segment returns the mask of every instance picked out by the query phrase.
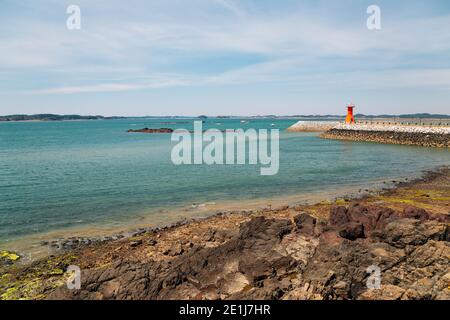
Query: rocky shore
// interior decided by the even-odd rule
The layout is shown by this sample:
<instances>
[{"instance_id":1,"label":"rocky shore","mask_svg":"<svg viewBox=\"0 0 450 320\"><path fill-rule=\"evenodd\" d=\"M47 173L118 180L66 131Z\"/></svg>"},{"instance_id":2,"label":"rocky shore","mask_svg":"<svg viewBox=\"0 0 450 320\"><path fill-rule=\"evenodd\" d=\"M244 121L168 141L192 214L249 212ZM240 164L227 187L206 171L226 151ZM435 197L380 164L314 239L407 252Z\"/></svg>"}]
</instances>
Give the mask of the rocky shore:
<instances>
[{"instance_id":1,"label":"rocky shore","mask_svg":"<svg viewBox=\"0 0 450 320\"><path fill-rule=\"evenodd\" d=\"M0 299L321 299L450 299L450 168L445 168L412 182L399 184L397 188L386 192L357 199L342 199L310 205L230 212L199 220L187 221L160 229L143 229L129 237L79 244L47 258L24 265L10 263L0 266ZM81 290L69 290L64 283L69 276L68 265L78 265L81 269ZM376 288L368 286L372 276L369 269L374 267L379 268L381 284Z\"/></svg>"}]
</instances>

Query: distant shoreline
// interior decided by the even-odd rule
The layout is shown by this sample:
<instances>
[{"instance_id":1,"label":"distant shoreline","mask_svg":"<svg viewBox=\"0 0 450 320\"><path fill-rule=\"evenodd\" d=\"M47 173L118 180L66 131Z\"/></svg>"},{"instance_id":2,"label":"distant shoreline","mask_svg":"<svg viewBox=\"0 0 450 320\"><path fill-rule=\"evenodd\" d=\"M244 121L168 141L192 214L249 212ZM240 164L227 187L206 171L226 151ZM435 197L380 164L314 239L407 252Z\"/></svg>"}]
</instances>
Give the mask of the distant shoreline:
<instances>
[{"instance_id":1,"label":"distant shoreline","mask_svg":"<svg viewBox=\"0 0 450 320\"><path fill-rule=\"evenodd\" d=\"M323 120L328 121L345 119L345 116L341 115L267 115L245 116L228 115L206 116L183 116L179 115L171 116L112 116L90 115L76 115L40 114L29 115L27 114L18 114L14 115L8 115L0 116L0 122L43 122L64 121L87 120L109 120L132 119L199 119L206 119L210 118L215 119L290 119ZM356 114L355 117L359 119L443 119L450 120L450 115L438 114L419 113L417 114L388 115L372 115Z\"/></svg>"},{"instance_id":2,"label":"distant shoreline","mask_svg":"<svg viewBox=\"0 0 450 320\"><path fill-rule=\"evenodd\" d=\"M90 115L86 116L78 115L65 115L49 114L45 114L25 115L20 114L16 115L10 115L0 116L0 122L31 122L62 121L85 120L105 120L124 119L124 117L107 117L96 115L94 116Z\"/></svg>"}]
</instances>

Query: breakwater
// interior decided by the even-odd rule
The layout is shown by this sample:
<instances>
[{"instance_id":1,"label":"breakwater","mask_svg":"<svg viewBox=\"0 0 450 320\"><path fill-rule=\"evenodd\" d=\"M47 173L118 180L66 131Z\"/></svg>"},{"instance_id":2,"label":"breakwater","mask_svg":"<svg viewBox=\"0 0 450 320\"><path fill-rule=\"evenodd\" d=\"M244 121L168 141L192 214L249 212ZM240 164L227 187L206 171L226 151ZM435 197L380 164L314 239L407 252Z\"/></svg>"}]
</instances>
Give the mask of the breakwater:
<instances>
[{"instance_id":1,"label":"breakwater","mask_svg":"<svg viewBox=\"0 0 450 320\"><path fill-rule=\"evenodd\" d=\"M364 124L350 125L340 124L324 132L320 137L329 139L373 142L391 144L414 145L429 147L450 148L450 127L413 126L391 125L368 125Z\"/></svg>"},{"instance_id":2,"label":"breakwater","mask_svg":"<svg viewBox=\"0 0 450 320\"><path fill-rule=\"evenodd\" d=\"M333 121L299 121L287 129L288 132L323 132L331 129L339 124L339 122Z\"/></svg>"}]
</instances>

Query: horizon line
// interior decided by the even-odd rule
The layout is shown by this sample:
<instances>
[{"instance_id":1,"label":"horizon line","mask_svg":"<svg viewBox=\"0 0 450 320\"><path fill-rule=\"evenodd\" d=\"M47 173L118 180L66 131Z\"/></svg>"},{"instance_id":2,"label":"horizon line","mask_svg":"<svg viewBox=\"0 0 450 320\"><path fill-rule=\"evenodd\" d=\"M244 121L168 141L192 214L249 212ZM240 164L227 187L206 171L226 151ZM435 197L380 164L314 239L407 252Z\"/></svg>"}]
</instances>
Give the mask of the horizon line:
<instances>
[{"instance_id":1,"label":"horizon line","mask_svg":"<svg viewBox=\"0 0 450 320\"><path fill-rule=\"evenodd\" d=\"M277 114L237 115L228 115L224 114L220 115L207 115L203 114L195 115L182 115L178 114L174 115L111 115L89 114L83 114L69 113L65 114L49 113L38 113L32 114L19 113L15 114L0 114L0 117L25 116L31 117L32 116L58 116L65 117L69 116L90 117L117 118L144 118L148 117L157 118L176 117L191 118L207 117L208 118L229 117L233 118L246 117L345 117L345 114L291 114L293 115L285 114L283 115ZM434 116L443 116L450 117L450 114L438 113L433 113L420 112L416 113L387 114L370 114L356 113L355 116L370 117L382 117L389 116L393 117L408 116L415 116L419 115Z\"/></svg>"}]
</instances>

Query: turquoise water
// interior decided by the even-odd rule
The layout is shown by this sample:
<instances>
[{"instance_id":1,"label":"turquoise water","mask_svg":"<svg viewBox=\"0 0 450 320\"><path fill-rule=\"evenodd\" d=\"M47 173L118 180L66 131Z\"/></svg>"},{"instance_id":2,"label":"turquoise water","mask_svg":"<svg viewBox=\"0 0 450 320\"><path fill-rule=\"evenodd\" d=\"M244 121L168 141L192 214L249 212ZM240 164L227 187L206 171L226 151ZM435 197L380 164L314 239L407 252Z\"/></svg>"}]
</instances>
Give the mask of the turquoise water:
<instances>
[{"instance_id":1,"label":"turquoise water","mask_svg":"<svg viewBox=\"0 0 450 320\"><path fill-rule=\"evenodd\" d=\"M122 120L92 121L0 123L0 242L11 241L26 236L77 226L104 225L112 224L126 226L144 211L150 216L165 215L161 208L181 207L195 203L204 203L209 201L246 200L292 195L317 191L337 190L352 185L368 185L374 181L396 177L418 175L422 170L450 164L450 151L417 147L323 140L310 133L280 133L280 172L274 176L260 176L260 165L208 166L174 166L170 159L172 144L169 134L152 134L126 133L127 129L170 127L192 129L192 119L127 119ZM203 127L228 128L270 128L273 122L281 131L293 124L296 120L250 120L250 124L241 124L239 120L225 119L207 119Z\"/></svg>"}]
</instances>

